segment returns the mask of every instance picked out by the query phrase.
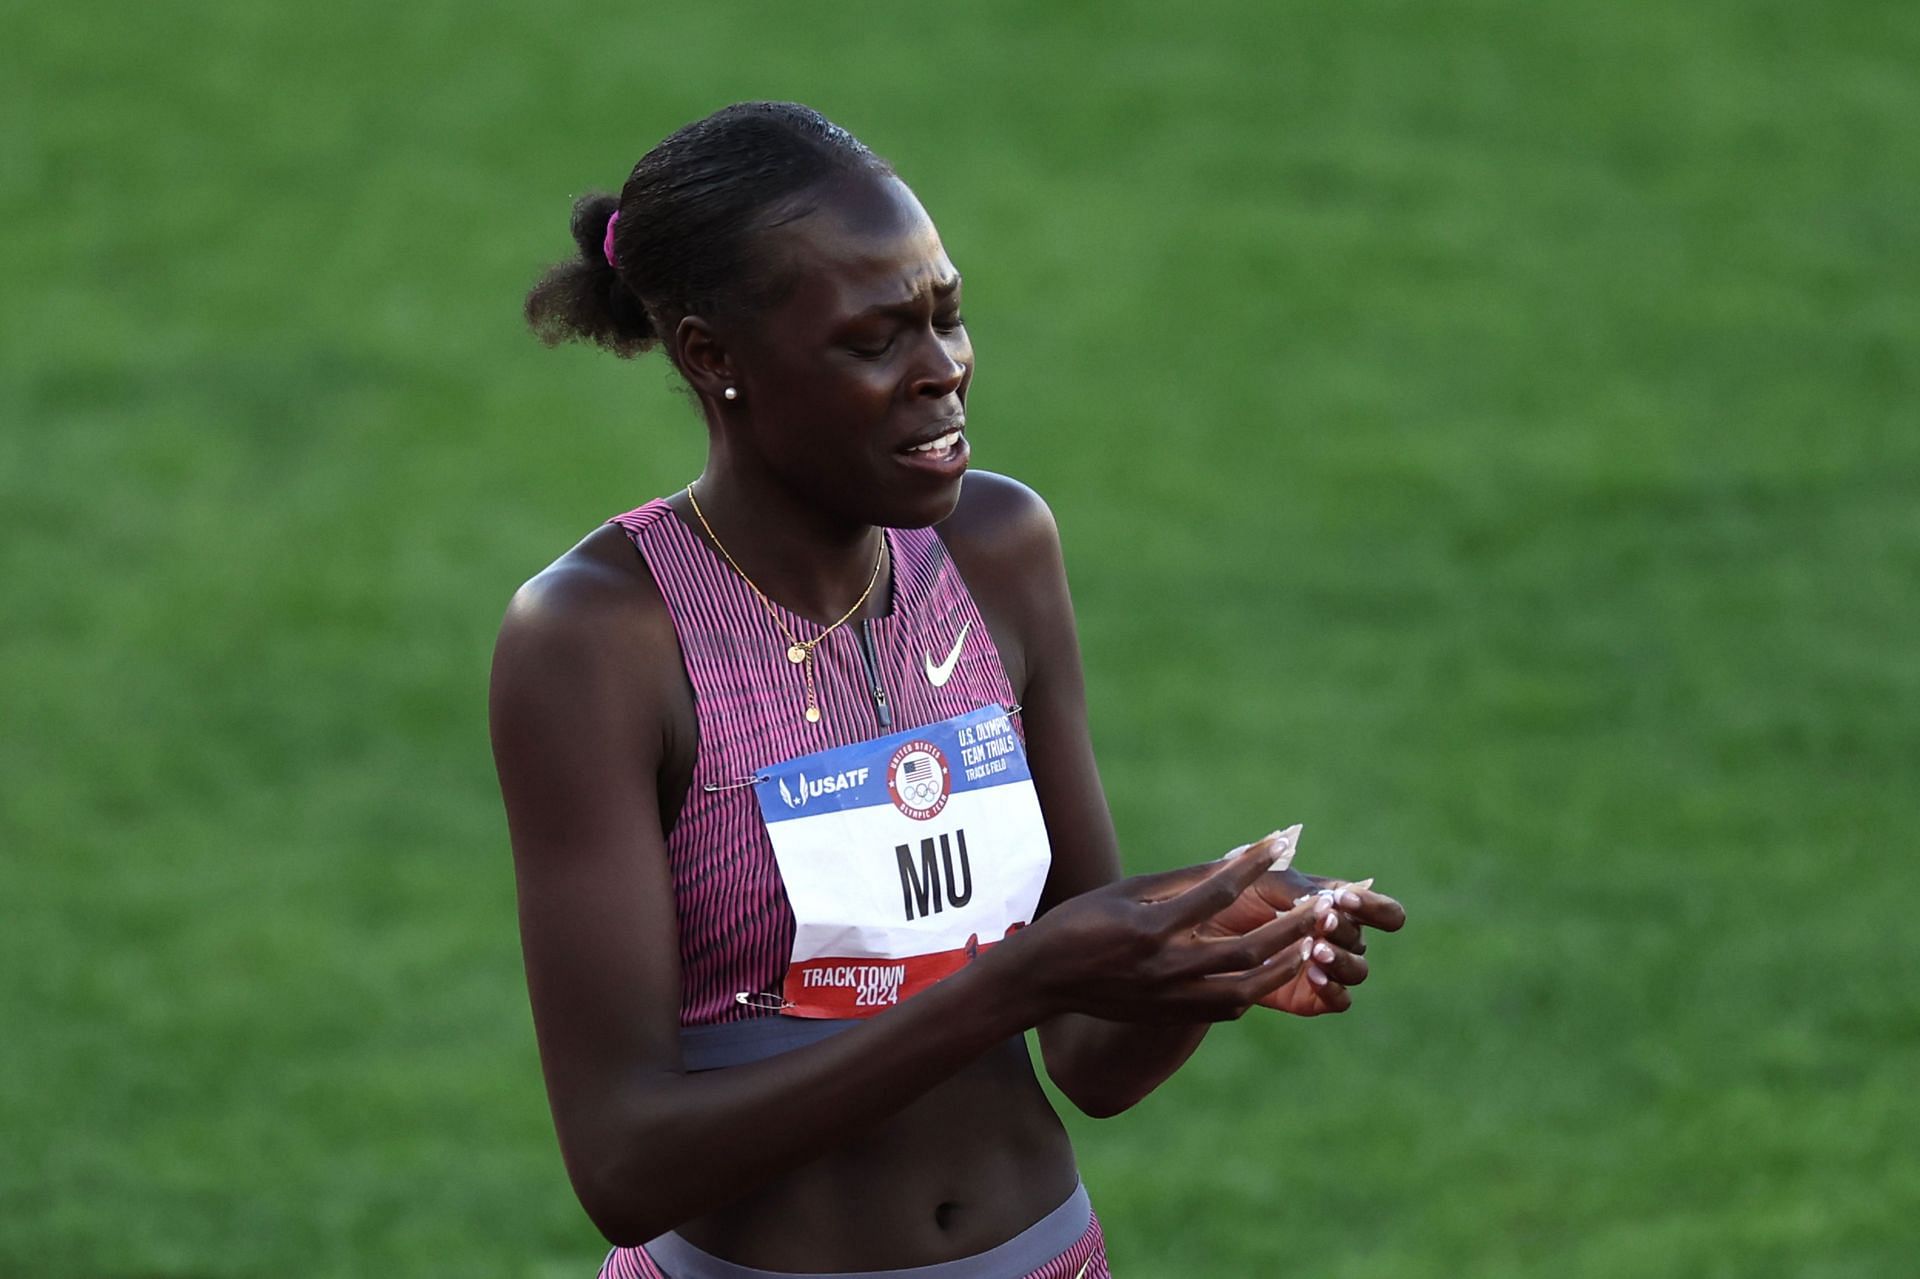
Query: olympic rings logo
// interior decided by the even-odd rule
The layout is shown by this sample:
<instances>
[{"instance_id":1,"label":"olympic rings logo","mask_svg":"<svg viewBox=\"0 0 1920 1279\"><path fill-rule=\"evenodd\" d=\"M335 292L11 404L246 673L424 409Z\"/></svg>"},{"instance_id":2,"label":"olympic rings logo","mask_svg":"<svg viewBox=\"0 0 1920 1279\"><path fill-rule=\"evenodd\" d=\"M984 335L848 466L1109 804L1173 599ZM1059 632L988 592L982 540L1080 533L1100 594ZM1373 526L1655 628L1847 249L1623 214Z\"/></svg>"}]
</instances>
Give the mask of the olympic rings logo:
<instances>
[{"instance_id":1,"label":"olympic rings logo","mask_svg":"<svg viewBox=\"0 0 1920 1279\"><path fill-rule=\"evenodd\" d=\"M915 740L902 745L892 756L887 771L889 797L897 809L914 820L928 820L938 815L944 807L951 792L951 776L947 759L938 746L923 740Z\"/></svg>"}]
</instances>

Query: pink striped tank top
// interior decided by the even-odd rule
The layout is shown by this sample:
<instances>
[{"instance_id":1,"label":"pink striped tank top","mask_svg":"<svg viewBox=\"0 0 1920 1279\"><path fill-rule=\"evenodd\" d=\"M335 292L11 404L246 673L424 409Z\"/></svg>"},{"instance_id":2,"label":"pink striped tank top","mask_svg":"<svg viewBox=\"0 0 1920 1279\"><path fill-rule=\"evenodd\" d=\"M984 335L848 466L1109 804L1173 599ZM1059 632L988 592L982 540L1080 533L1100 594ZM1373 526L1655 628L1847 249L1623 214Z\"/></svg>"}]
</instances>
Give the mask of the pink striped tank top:
<instances>
[{"instance_id":1,"label":"pink striped tank top","mask_svg":"<svg viewBox=\"0 0 1920 1279\"><path fill-rule=\"evenodd\" d=\"M934 529L886 530L892 565L892 597L885 615L838 628L813 650L820 722L806 723L803 672L786 658L787 643L747 583L660 499L614 519L640 552L669 609L695 699L699 737L691 785L666 841L675 897L682 971L681 1024L689 1069L735 1064L819 1037L846 1024L807 1022L737 1002L737 992L778 992L791 955L796 924L750 781L763 768L798 756L936 722L994 703L1014 706L1010 682L973 598ZM801 637L818 634L821 626L775 605L788 628ZM751 1052L737 1049L744 1037L756 1042Z\"/></svg>"}]
</instances>

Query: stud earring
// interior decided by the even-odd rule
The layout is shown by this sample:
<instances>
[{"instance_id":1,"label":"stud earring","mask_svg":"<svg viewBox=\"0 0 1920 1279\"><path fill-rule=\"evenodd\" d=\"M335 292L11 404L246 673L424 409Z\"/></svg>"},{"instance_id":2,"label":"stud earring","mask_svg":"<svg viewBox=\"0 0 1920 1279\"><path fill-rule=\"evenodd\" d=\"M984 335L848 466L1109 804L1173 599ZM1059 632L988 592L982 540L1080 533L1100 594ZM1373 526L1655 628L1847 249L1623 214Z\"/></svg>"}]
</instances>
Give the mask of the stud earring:
<instances>
[{"instance_id":1,"label":"stud earring","mask_svg":"<svg viewBox=\"0 0 1920 1279\"><path fill-rule=\"evenodd\" d=\"M730 401L738 399L738 393L735 387L729 386L724 389L723 394L724 398Z\"/></svg>"}]
</instances>

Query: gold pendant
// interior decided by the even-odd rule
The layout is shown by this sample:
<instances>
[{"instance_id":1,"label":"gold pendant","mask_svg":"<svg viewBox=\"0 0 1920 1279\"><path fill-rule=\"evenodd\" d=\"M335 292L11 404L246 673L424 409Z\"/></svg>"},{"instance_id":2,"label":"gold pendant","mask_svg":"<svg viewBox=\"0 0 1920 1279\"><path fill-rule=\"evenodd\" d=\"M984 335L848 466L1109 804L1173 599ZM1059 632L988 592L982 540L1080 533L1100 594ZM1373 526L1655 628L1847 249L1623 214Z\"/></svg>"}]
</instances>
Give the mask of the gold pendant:
<instances>
[{"instance_id":1,"label":"gold pendant","mask_svg":"<svg viewBox=\"0 0 1920 1279\"><path fill-rule=\"evenodd\" d=\"M810 723L816 723L821 719L821 714L818 708L810 705L805 712L805 719Z\"/></svg>"},{"instance_id":2,"label":"gold pendant","mask_svg":"<svg viewBox=\"0 0 1920 1279\"><path fill-rule=\"evenodd\" d=\"M797 643L790 646L786 653L790 663L799 664L807 660L808 654L808 649Z\"/></svg>"}]
</instances>

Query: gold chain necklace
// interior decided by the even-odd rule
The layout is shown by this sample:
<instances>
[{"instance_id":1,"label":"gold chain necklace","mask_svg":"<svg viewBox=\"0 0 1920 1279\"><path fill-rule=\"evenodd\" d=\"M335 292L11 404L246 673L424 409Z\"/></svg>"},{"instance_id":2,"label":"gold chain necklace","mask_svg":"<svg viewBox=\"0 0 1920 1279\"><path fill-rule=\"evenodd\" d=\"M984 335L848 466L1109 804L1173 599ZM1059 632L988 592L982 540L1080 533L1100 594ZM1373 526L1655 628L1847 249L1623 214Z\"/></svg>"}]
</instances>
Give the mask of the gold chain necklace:
<instances>
[{"instance_id":1,"label":"gold chain necklace","mask_svg":"<svg viewBox=\"0 0 1920 1279\"><path fill-rule=\"evenodd\" d=\"M810 723L818 722L821 717L815 694L812 666L814 648L862 609L870 597L885 559L887 547L883 533L870 580L860 596L848 610L816 636L808 640L799 640L781 618L774 604L743 570L716 536L700 507L691 484L685 489L691 506L703 530L728 564L754 593L789 646L786 653L789 662L802 667L806 698L805 719Z\"/></svg>"}]
</instances>

